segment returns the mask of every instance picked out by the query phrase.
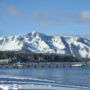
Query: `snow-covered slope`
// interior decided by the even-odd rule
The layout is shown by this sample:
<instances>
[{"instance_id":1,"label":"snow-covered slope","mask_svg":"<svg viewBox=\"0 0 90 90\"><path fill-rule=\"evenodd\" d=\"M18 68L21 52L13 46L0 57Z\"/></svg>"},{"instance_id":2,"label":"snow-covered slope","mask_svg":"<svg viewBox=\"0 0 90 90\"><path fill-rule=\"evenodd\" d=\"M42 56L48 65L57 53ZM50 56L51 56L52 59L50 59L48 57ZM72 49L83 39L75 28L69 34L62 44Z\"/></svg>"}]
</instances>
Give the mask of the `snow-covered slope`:
<instances>
[{"instance_id":1,"label":"snow-covered slope","mask_svg":"<svg viewBox=\"0 0 90 90\"><path fill-rule=\"evenodd\" d=\"M67 36L53 35L51 36L36 32L32 32L24 35L19 35L8 37L0 37L0 51L16 51L21 52L36 53L53 53L63 55L67 55L79 57L84 58L90 58L90 40L89 40L75 36Z\"/></svg>"}]
</instances>

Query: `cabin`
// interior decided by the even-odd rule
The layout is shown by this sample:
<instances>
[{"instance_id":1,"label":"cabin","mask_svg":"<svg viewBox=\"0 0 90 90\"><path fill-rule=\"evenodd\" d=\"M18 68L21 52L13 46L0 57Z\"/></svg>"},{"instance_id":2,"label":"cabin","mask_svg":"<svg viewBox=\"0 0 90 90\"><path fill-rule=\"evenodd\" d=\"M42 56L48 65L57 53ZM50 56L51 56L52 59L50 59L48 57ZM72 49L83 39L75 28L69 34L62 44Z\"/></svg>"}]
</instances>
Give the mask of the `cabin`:
<instances>
[{"instance_id":1,"label":"cabin","mask_svg":"<svg viewBox=\"0 0 90 90\"><path fill-rule=\"evenodd\" d=\"M8 64L10 60L11 59L0 59L0 64Z\"/></svg>"}]
</instances>

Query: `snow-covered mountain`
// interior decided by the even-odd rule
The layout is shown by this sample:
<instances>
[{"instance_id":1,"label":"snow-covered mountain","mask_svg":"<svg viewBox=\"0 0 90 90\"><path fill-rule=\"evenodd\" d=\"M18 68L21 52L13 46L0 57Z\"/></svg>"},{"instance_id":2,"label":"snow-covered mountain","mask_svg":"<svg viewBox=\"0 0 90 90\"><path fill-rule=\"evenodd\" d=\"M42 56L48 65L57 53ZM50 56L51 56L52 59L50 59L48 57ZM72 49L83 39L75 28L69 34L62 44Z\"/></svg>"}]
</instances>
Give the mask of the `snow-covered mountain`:
<instances>
[{"instance_id":1,"label":"snow-covered mountain","mask_svg":"<svg viewBox=\"0 0 90 90\"><path fill-rule=\"evenodd\" d=\"M21 52L36 53L52 53L56 54L65 55L73 56L83 58L90 58L90 40L83 38L75 36L71 36L55 35L47 35L37 32L30 32L30 33L23 35L19 35L7 37L0 37L0 51L10 51Z\"/></svg>"}]
</instances>

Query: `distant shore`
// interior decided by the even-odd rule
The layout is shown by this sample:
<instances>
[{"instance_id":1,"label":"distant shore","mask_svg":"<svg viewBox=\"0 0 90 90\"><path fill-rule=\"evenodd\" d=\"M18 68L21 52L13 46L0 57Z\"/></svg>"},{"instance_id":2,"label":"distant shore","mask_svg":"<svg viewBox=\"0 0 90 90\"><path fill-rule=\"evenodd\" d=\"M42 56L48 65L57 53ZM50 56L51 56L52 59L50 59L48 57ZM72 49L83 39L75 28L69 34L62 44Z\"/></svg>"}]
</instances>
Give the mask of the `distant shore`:
<instances>
[{"instance_id":1,"label":"distant shore","mask_svg":"<svg viewBox=\"0 0 90 90\"><path fill-rule=\"evenodd\" d=\"M34 67L35 68L40 67L44 68L45 67L57 67L55 68L62 67L83 67L87 66L87 63L85 62L42 62L38 63L21 63L7 64L0 64L0 68L4 67L9 68L9 67L16 68L21 68Z\"/></svg>"},{"instance_id":2,"label":"distant shore","mask_svg":"<svg viewBox=\"0 0 90 90\"><path fill-rule=\"evenodd\" d=\"M66 66L71 67L77 67L75 66L79 67L83 67L86 66L89 61L90 63L90 59L84 59L71 56L63 56L55 54L37 54L33 53L35 54L21 53L6 52L0 52L0 67L11 67L18 68L33 67L68 67Z\"/></svg>"}]
</instances>

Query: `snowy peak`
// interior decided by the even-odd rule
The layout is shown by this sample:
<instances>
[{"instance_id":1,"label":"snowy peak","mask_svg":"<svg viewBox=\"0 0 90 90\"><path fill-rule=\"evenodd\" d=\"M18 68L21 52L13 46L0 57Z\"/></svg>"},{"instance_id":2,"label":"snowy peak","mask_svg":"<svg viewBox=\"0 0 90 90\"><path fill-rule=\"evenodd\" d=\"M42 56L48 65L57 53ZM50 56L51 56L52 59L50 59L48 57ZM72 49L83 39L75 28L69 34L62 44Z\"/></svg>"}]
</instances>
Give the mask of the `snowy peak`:
<instances>
[{"instance_id":1,"label":"snowy peak","mask_svg":"<svg viewBox=\"0 0 90 90\"><path fill-rule=\"evenodd\" d=\"M7 37L0 37L0 51L14 51L21 52L36 53L47 53L51 54L52 53L56 54L65 55L73 56L83 58L90 58L90 40L89 40L75 36L66 36L60 35L62 36L58 35L53 35L51 36L47 35L37 32L33 31L33 32L28 33L24 35L19 35Z\"/></svg>"}]
</instances>

